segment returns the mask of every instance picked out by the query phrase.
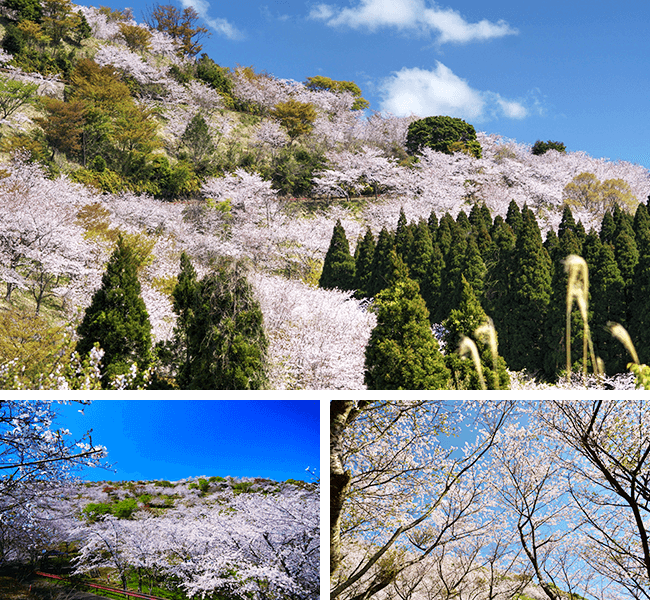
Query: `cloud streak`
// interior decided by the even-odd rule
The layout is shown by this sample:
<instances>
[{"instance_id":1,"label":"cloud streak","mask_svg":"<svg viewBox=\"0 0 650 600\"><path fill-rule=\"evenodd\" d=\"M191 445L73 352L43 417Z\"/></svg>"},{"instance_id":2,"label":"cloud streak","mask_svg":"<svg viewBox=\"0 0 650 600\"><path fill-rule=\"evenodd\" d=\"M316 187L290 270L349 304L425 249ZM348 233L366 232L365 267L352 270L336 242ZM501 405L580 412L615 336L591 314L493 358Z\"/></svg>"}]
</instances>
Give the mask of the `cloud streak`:
<instances>
[{"instance_id":1,"label":"cloud streak","mask_svg":"<svg viewBox=\"0 0 650 600\"><path fill-rule=\"evenodd\" d=\"M496 23L485 20L475 23L469 23L456 11L450 8L442 8L435 5L428 7L423 0L360 0L358 5L348 8L342 8L322 3L315 5L310 12L310 18L322 21L332 27L349 27L355 29L367 29L371 31L392 27L402 30L418 30L422 32L431 31L437 33L439 43L457 43L462 44L477 41L482 41L519 33L502 19Z\"/></svg>"},{"instance_id":2,"label":"cloud streak","mask_svg":"<svg viewBox=\"0 0 650 600\"><path fill-rule=\"evenodd\" d=\"M205 0L181 0L182 8L187 8L191 7L195 9L198 14L208 26L219 34L233 41L245 39L244 34L239 30L235 26L225 19L219 18L213 18L208 15L210 4Z\"/></svg>"},{"instance_id":3,"label":"cloud streak","mask_svg":"<svg viewBox=\"0 0 650 600\"><path fill-rule=\"evenodd\" d=\"M476 90L442 63L437 60L435 69L431 70L416 68L404 68L383 81L380 87L382 96L381 110L399 116L408 116L413 114L419 117L438 115L446 115L480 122L502 117L519 120L529 116L530 110L519 101L506 99L494 92Z\"/></svg>"}]
</instances>

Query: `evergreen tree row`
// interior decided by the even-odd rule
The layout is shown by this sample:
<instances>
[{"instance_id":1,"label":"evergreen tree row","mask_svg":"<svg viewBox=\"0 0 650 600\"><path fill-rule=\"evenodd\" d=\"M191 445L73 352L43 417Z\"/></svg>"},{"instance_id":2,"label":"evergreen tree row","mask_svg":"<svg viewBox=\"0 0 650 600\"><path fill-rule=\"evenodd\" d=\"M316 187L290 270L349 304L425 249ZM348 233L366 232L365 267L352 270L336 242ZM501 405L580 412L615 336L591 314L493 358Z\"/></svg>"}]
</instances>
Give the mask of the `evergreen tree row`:
<instances>
[{"instance_id":1,"label":"evergreen tree row","mask_svg":"<svg viewBox=\"0 0 650 600\"><path fill-rule=\"evenodd\" d=\"M468 215L462 210L454 220L448 212L440 218L433 211L428 220L408 223L402 210L395 231L382 229L376 238L369 229L358 239L353 257L340 220L335 226L320 282L321 287L354 290L356 297L382 299L381 295L395 280L395 257L404 264L404 276L417 284L431 324L442 323L450 331L453 322L472 321L467 313L468 296L473 296L476 310L491 317L499 335L499 350L511 370L526 370L549 381L554 381L566 366L566 311L567 277L562 261L570 254L582 256L590 269L589 325L597 356L603 359L607 375L624 372L630 359L622 345L609 334L606 324L611 321L622 324L631 335L642 363L650 360L650 222L647 205L640 203L633 217L616 206L605 214L599 232L592 230L587 233L580 221L576 222L569 207L565 207L558 231L550 230L543 241L536 217L528 205L520 209L513 200L509 206L505 220L500 215L493 219L486 205L474 205ZM582 359L582 320L576 307L572 314L572 362L577 369ZM452 350L459 344L459 335L451 336L449 342ZM472 331L464 330L460 335L471 335Z\"/></svg>"}]
</instances>

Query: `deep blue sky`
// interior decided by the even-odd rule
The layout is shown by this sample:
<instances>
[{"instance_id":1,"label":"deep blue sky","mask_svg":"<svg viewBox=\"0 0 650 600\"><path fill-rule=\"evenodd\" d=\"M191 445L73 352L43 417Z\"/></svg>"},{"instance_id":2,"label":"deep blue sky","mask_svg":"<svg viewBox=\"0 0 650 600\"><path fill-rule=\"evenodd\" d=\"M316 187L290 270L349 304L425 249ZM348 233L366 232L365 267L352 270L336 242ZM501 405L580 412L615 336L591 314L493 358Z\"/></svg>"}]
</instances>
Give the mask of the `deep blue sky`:
<instances>
[{"instance_id":1,"label":"deep blue sky","mask_svg":"<svg viewBox=\"0 0 650 600\"><path fill-rule=\"evenodd\" d=\"M312 476L304 470L309 467L319 473L319 401L243 400L150 401L144 400L121 401L113 400L96 400L84 407L76 403L60 406L55 427L67 427L76 439L91 428L93 443L106 446L109 452L107 462L114 463L115 472L99 469L85 469L80 476L86 480L147 480L158 479L175 480L203 475L264 477L279 481L291 478L312 481Z\"/></svg>"},{"instance_id":2,"label":"deep blue sky","mask_svg":"<svg viewBox=\"0 0 650 600\"><path fill-rule=\"evenodd\" d=\"M240 0L234 3L199 0L170 0L195 7L212 29L212 37L204 41L204 50L221 66L250 65L279 77L304 81L307 76L323 75L342 80L355 80L374 109L421 116L444 114L464 118L481 130L532 144L538 139L563 141L570 151L582 150L595 157L629 160L650 167L650 79L646 75L650 61L649 43L650 3L626 1L611 3L580 0L549 0L545 2L452 0L435 3L430 0ZM101 2L115 8L131 7L138 22L149 0L110 0Z\"/></svg>"}]
</instances>

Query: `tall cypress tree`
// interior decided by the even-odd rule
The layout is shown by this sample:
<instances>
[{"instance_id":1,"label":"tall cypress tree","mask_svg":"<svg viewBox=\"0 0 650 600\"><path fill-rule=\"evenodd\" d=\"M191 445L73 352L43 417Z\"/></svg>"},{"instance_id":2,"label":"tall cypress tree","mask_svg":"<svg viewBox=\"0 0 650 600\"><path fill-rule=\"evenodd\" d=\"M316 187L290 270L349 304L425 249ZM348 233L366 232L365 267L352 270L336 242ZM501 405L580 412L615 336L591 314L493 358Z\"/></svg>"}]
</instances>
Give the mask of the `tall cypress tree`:
<instances>
[{"instance_id":1,"label":"tall cypress tree","mask_svg":"<svg viewBox=\"0 0 650 600\"><path fill-rule=\"evenodd\" d=\"M639 261L639 254L631 222L621 214L614 243L614 252L625 286L625 292L626 302L629 308L631 307L633 290L633 283L636 267ZM628 318L632 315L628 314Z\"/></svg>"},{"instance_id":2,"label":"tall cypress tree","mask_svg":"<svg viewBox=\"0 0 650 600\"><path fill-rule=\"evenodd\" d=\"M407 222L403 209L400 209L400 213L397 226L395 231L394 238L395 247L397 252L402 258L402 260L406 261L409 254L411 246L413 242L413 229Z\"/></svg>"},{"instance_id":3,"label":"tall cypress tree","mask_svg":"<svg viewBox=\"0 0 650 600\"><path fill-rule=\"evenodd\" d=\"M379 234L373 257L372 269L369 286L369 292L370 296L374 296L382 290L386 288L391 275L391 267L390 252L394 249L393 236L383 227Z\"/></svg>"},{"instance_id":4,"label":"tall cypress tree","mask_svg":"<svg viewBox=\"0 0 650 600\"><path fill-rule=\"evenodd\" d=\"M467 337L475 341L478 352L485 384L488 389L508 389L510 384L509 377L504 359L499 356L493 357L489 343L477 338L475 331L487 322L487 317L474 293L473 288L463 276L459 306L453 310L443 324L447 331L444 339L446 346L445 362L451 374L456 388L461 389L481 389L479 376L473 361L461 358L456 351L463 337Z\"/></svg>"},{"instance_id":5,"label":"tall cypress tree","mask_svg":"<svg viewBox=\"0 0 650 600\"><path fill-rule=\"evenodd\" d=\"M599 235L602 243L606 243L613 244L615 239L616 231L616 225L612 216L612 215L608 209L604 215L602 220Z\"/></svg>"},{"instance_id":6,"label":"tall cypress tree","mask_svg":"<svg viewBox=\"0 0 650 600\"><path fill-rule=\"evenodd\" d=\"M528 369L533 372L542 370L546 348L542 341L551 292L551 263L547 253L543 246L538 224L531 210L524 206L520 235L518 235L512 259L512 273L510 281L511 292L504 312L508 323L505 329L506 337L500 329L502 353L509 367L514 370Z\"/></svg>"},{"instance_id":7,"label":"tall cypress tree","mask_svg":"<svg viewBox=\"0 0 650 600\"><path fill-rule=\"evenodd\" d=\"M566 365L566 305L568 276L564 267L564 261L568 255L581 255L581 246L572 226L562 228L553 260L553 267L551 281L551 298L547 315L547 321L544 337L548 346L544 358L544 370L548 379L554 379ZM572 310L571 331L572 364L582 358L582 342L583 322L578 308L575 304ZM568 220L574 224L572 216Z\"/></svg>"},{"instance_id":8,"label":"tall cypress tree","mask_svg":"<svg viewBox=\"0 0 650 600\"><path fill-rule=\"evenodd\" d=\"M319 282L319 287L330 289L353 290L355 286L354 276L355 262L350 253L348 240L339 218L334 227L333 233L327 253L324 260L323 269Z\"/></svg>"},{"instance_id":9,"label":"tall cypress tree","mask_svg":"<svg viewBox=\"0 0 650 600\"><path fill-rule=\"evenodd\" d=\"M107 387L115 376L127 374L134 363L142 373L151 365L152 357L151 327L146 307L140 295L141 289L137 273L138 263L134 250L120 234L116 247L107 264L100 289L94 294L90 305L86 310L82 321L77 330L80 339L77 344L77 350L82 355L87 354L97 342L104 351L102 382L103 387ZM135 384L140 385L144 382L139 379Z\"/></svg>"},{"instance_id":10,"label":"tall cypress tree","mask_svg":"<svg viewBox=\"0 0 650 600\"><path fill-rule=\"evenodd\" d=\"M266 352L268 344L263 325L263 318L259 303L255 300L242 263L225 258L214 270L194 286L184 336L187 346L187 360L179 366L177 382L180 389L238 389L251 390L262 389L267 385L266 370Z\"/></svg>"},{"instance_id":11,"label":"tall cypress tree","mask_svg":"<svg viewBox=\"0 0 650 600\"><path fill-rule=\"evenodd\" d=\"M638 232L636 238L637 245L640 250L638 262L635 268L635 273L628 308L630 334L634 343L641 363L650 364L650 222L646 213L638 223Z\"/></svg>"},{"instance_id":12,"label":"tall cypress tree","mask_svg":"<svg viewBox=\"0 0 650 600\"><path fill-rule=\"evenodd\" d=\"M627 353L623 346L606 331L606 325L608 321L624 324L626 316L626 306L624 290L624 282L617 264L611 244L606 243L601 245L593 269L590 269L590 306L592 313L590 327L596 353L603 361L607 375L626 371Z\"/></svg>"},{"instance_id":13,"label":"tall cypress tree","mask_svg":"<svg viewBox=\"0 0 650 600\"><path fill-rule=\"evenodd\" d=\"M424 301L420 295L418 284L404 275L405 270L403 265L399 266L399 258L393 249L392 254L393 273L390 286L377 294L373 308L377 316L377 324L372 333L366 349L364 382L369 389L447 389L450 375L430 326L428 312Z\"/></svg>"},{"instance_id":14,"label":"tall cypress tree","mask_svg":"<svg viewBox=\"0 0 650 600\"><path fill-rule=\"evenodd\" d=\"M427 221L431 236L432 242L435 243L437 242L437 234L439 223L437 216L433 208Z\"/></svg>"},{"instance_id":15,"label":"tall cypress tree","mask_svg":"<svg viewBox=\"0 0 650 600\"><path fill-rule=\"evenodd\" d=\"M518 236L522 226L523 222L522 214L518 206L513 199L509 204L505 221L511 228L516 236Z\"/></svg>"},{"instance_id":16,"label":"tall cypress tree","mask_svg":"<svg viewBox=\"0 0 650 600\"><path fill-rule=\"evenodd\" d=\"M444 257L446 261L453 241L453 240L457 233L457 224L448 212L443 215L440 221L438 228L436 240Z\"/></svg>"},{"instance_id":17,"label":"tall cypress tree","mask_svg":"<svg viewBox=\"0 0 650 600\"><path fill-rule=\"evenodd\" d=\"M354 286L356 290L355 295L358 298L370 297L370 281L372 273L372 266L375 249L375 240L369 226L363 238L359 237L355 251L355 273Z\"/></svg>"},{"instance_id":18,"label":"tall cypress tree","mask_svg":"<svg viewBox=\"0 0 650 600\"><path fill-rule=\"evenodd\" d=\"M443 314L444 308L444 304L442 300L443 290L442 283L445 270L445 262L441 251L438 245L434 243L429 265L421 291L423 297L430 314L430 319L432 323L440 323L446 315Z\"/></svg>"},{"instance_id":19,"label":"tall cypress tree","mask_svg":"<svg viewBox=\"0 0 650 600\"><path fill-rule=\"evenodd\" d=\"M409 269L410 277L419 283L421 289L425 282L433 250L433 244L427 222L421 219L415 227L412 244L406 260Z\"/></svg>"}]
</instances>

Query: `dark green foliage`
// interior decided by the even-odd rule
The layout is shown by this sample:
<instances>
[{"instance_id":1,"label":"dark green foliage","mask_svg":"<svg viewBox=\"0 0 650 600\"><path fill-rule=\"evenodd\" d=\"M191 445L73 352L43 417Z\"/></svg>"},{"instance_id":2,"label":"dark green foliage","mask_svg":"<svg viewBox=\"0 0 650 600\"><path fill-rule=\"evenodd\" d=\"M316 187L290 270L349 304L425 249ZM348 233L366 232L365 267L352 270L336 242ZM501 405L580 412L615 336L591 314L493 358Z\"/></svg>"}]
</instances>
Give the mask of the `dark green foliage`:
<instances>
[{"instance_id":1,"label":"dark green foliage","mask_svg":"<svg viewBox=\"0 0 650 600\"><path fill-rule=\"evenodd\" d=\"M456 219L456 223L460 231L464 232L467 236L472 230L472 226L466 213L461 209L458 214Z\"/></svg>"},{"instance_id":2,"label":"dark green foliage","mask_svg":"<svg viewBox=\"0 0 650 600\"><path fill-rule=\"evenodd\" d=\"M330 289L337 288L343 290L351 290L355 289L355 260L350 254L348 241L340 221L341 220L337 220L323 266L323 270L319 282L319 287Z\"/></svg>"},{"instance_id":3,"label":"dark green foliage","mask_svg":"<svg viewBox=\"0 0 650 600\"><path fill-rule=\"evenodd\" d=\"M36 23L40 23L42 16L42 8L39 0L4 0L3 4L4 8L13 11L16 21L19 22L26 20Z\"/></svg>"},{"instance_id":4,"label":"dark green foliage","mask_svg":"<svg viewBox=\"0 0 650 600\"><path fill-rule=\"evenodd\" d=\"M458 308L452 310L449 316L443 323L447 331L444 339L446 346L445 362L452 376L454 386L458 389L481 389L480 380L475 366L472 360L461 358L456 351L460 344L463 337L467 337L475 341L479 355L485 384L488 389L509 389L509 377L504 359L499 356L493 357L489 344L477 339L476 330L487 322L487 317L478 300L471 286L466 279L462 276L460 300ZM496 373L494 368L496 360Z\"/></svg>"},{"instance_id":5,"label":"dark green foliage","mask_svg":"<svg viewBox=\"0 0 650 600\"><path fill-rule=\"evenodd\" d=\"M431 257L433 253L433 245L429 228L427 222L421 219L414 228L413 239L408 254L405 258L409 269L410 277L419 283L421 290L425 283Z\"/></svg>"},{"instance_id":6,"label":"dark green foliage","mask_svg":"<svg viewBox=\"0 0 650 600\"><path fill-rule=\"evenodd\" d=\"M407 223L407 222L403 208L401 208L395 233L395 245L397 253L404 259L408 256L413 240L413 232Z\"/></svg>"},{"instance_id":7,"label":"dark green foliage","mask_svg":"<svg viewBox=\"0 0 650 600\"><path fill-rule=\"evenodd\" d=\"M179 292L174 294L174 307L179 317L176 335L177 344L185 344L185 361L177 363L177 385L182 389L262 389L266 384L265 361L267 341L263 326L263 317L258 303L254 298L242 264L232 260L223 260L214 271L196 283L194 271L186 263L179 277Z\"/></svg>"},{"instance_id":8,"label":"dark green foliage","mask_svg":"<svg viewBox=\"0 0 650 600\"><path fill-rule=\"evenodd\" d=\"M593 268L590 268L590 307L592 314L590 322L590 328L596 354L604 361L605 371L610 375L625 371L628 360L626 351L621 343L612 337L610 333L606 331L607 322L612 321L621 324L625 324L626 318L626 306L624 288L624 282L617 264L611 244L601 244Z\"/></svg>"},{"instance_id":9,"label":"dark green foliage","mask_svg":"<svg viewBox=\"0 0 650 600\"><path fill-rule=\"evenodd\" d=\"M2 48L7 52L14 55L20 54L25 44L24 35L14 24L7 24L5 27L5 34L2 40Z\"/></svg>"},{"instance_id":10,"label":"dark green foliage","mask_svg":"<svg viewBox=\"0 0 650 600\"><path fill-rule=\"evenodd\" d=\"M566 148L564 143L550 140L546 142L539 140L537 140L533 146L531 151L533 155L541 155L552 149L562 153L566 153Z\"/></svg>"},{"instance_id":11,"label":"dark green foliage","mask_svg":"<svg viewBox=\"0 0 650 600\"><path fill-rule=\"evenodd\" d=\"M140 295L140 285L137 274L138 262L133 248L120 236L117 243L117 247L110 258L103 276L101 288L95 293L78 329L79 339L77 350L82 355L86 355L96 343L104 350L102 384L107 387L113 377L129 373L132 364L136 364L140 373L149 368L152 359L151 348L151 328L145 304Z\"/></svg>"},{"instance_id":12,"label":"dark green foliage","mask_svg":"<svg viewBox=\"0 0 650 600\"><path fill-rule=\"evenodd\" d=\"M209 159L211 155L215 152L215 147L212 140L208 126L203 116L199 111L190 121L181 137L181 143L186 152L189 159L195 164L200 164Z\"/></svg>"},{"instance_id":13,"label":"dark green foliage","mask_svg":"<svg viewBox=\"0 0 650 600\"><path fill-rule=\"evenodd\" d=\"M369 295L374 296L387 287L391 272L390 252L394 249L394 245L393 236L383 227L378 237L373 258L371 275L369 285Z\"/></svg>"},{"instance_id":14,"label":"dark green foliage","mask_svg":"<svg viewBox=\"0 0 650 600\"><path fill-rule=\"evenodd\" d=\"M482 150L480 145L476 140L476 133L474 127L461 119L445 116L432 116L414 122L409 125L406 143L407 152L412 155L419 153L425 147L429 147L436 151L450 154L454 153L450 146L459 142L466 151L477 158L481 157Z\"/></svg>"},{"instance_id":15,"label":"dark green foliage","mask_svg":"<svg viewBox=\"0 0 650 600\"><path fill-rule=\"evenodd\" d=\"M373 330L366 350L365 371L364 381L369 389L448 389L449 375L437 342L431 331L428 312L424 301L420 295L418 283L399 274L393 278L391 286L381 292L376 296L373 308L377 315L377 325ZM397 256L393 250L393 265L398 261Z\"/></svg>"},{"instance_id":16,"label":"dark green foliage","mask_svg":"<svg viewBox=\"0 0 650 600\"><path fill-rule=\"evenodd\" d=\"M634 281L632 285L632 294L628 305L629 323L629 332L636 347L640 362L644 364L650 364L650 224L644 209L645 216L639 220L636 241L639 251L639 258L635 270Z\"/></svg>"},{"instance_id":17,"label":"dark green foliage","mask_svg":"<svg viewBox=\"0 0 650 600\"><path fill-rule=\"evenodd\" d=\"M444 303L442 302L443 290L443 278L446 266L442 253L438 245L434 244L432 250L431 256L425 279L421 287L421 292L430 314L430 319L431 323L440 323L444 318Z\"/></svg>"},{"instance_id":18,"label":"dark green foliage","mask_svg":"<svg viewBox=\"0 0 650 600\"><path fill-rule=\"evenodd\" d=\"M511 228L515 235L518 235L523 223L521 212L517 204L512 200L509 204L507 213L505 221Z\"/></svg>"},{"instance_id":19,"label":"dark green foliage","mask_svg":"<svg viewBox=\"0 0 650 600\"><path fill-rule=\"evenodd\" d=\"M453 240L457 233L457 224L448 212L441 218L436 236L436 240L445 259L447 258Z\"/></svg>"},{"instance_id":20,"label":"dark green foliage","mask_svg":"<svg viewBox=\"0 0 650 600\"><path fill-rule=\"evenodd\" d=\"M548 379L554 379L562 369L566 368L566 305L568 277L564 267L564 261L568 255L581 255L581 245L572 228L566 226L558 237L558 244L554 254L551 258L553 266L551 285L551 299L547 316L547 330L545 335L548 345L544 358L544 369ZM582 359L582 346L583 324L578 307L574 304L572 312L571 333L572 365Z\"/></svg>"},{"instance_id":21,"label":"dark green foliage","mask_svg":"<svg viewBox=\"0 0 650 600\"><path fill-rule=\"evenodd\" d=\"M212 87L224 96L229 97L232 95L232 80L228 77L229 69L221 67L217 64L206 54L202 53L200 58L196 61L196 74L197 78L203 81Z\"/></svg>"},{"instance_id":22,"label":"dark green foliage","mask_svg":"<svg viewBox=\"0 0 650 600\"><path fill-rule=\"evenodd\" d=\"M439 222L434 210L432 210L429 217L428 221L428 225L430 232L432 241L435 242L437 241L437 231L439 226Z\"/></svg>"},{"instance_id":23,"label":"dark green foliage","mask_svg":"<svg viewBox=\"0 0 650 600\"><path fill-rule=\"evenodd\" d=\"M600 238L603 243L608 243L613 244L615 237L616 225L612 216L609 210L607 210L604 215L601 223L600 234Z\"/></svg>"},{"instance_id":24,"label":"dark green foliage","mask_svg":"<svg viewBox=\"0 0 650 600\"><path fill-rule=\"evenodd\" d=\"M544 327L551 295L551 262L543 246L538 225L532 211L524 206L520 235L518 235L511 261L512 269L509 284L509 291L502 313L504 326L495 325L500 336L503 355L509 367L514 370L528 369L533 372L541 370L546 349L543 340Z\"/></svg>"},{"instance_id":25,"label":"dark green foliage","mask_svg":"<svg viewBox=\"0 0 650 600\"><path fill-rule=\"evenodd\" d=\"M273 183L273 187L282 195L298 197L306 197L311 195L313 184L313 179L315 172L324 169L326 162L324 156L320 152L308 150L299 146L293 146L283 148L274 159L269 175Z\"/></svg>"},{"instance_id":26,"label":"dark green foliage","mask_svg":"<svg viewBox=\"0 0 650 600\"><path fill-rule=\"evenodd\" d=\"M372 266L375 249L375 240L371 230L368 227L363 238L359 238L355 251L355 265L354 274L355 272L354 287L356 290L355 296L358 298L370 297L370 283L372 272Z\"/></svg>"},{"instance_id":27,"label":"dark green foliage","mask_svg":"<svg viewBox=\"0 0 650 600\"><path fill-rule=\"evenodd\" d=\"M619 268L625 284L627 301L631 300L631 294L635 269L639 261L639 253L631 223L628 219L623 217L619 220L619 224L614 242L614 251Z\"/></svg>"}]
</instances>

